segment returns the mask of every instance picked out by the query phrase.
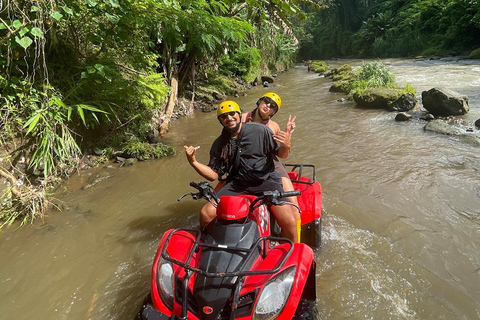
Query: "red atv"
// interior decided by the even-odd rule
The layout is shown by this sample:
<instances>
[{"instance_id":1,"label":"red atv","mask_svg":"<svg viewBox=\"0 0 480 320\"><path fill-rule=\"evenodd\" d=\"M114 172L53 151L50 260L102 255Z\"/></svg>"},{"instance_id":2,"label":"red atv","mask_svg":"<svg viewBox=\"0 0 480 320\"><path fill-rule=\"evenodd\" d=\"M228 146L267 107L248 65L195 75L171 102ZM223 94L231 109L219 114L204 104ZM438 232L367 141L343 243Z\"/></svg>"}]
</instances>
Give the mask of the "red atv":
<instances>
[{"instance_id":1,"label":"red atv","mask_svg":"<svg viewBox=\"0 0 480 320\"><path fill-rule=\"evenodd\" d=\"M189 184L199 192L185 194L179 200L188 195L196 200L203 198L217 206L217 217L203 230L181 228L167 231L161 239L154 261L152 271L152 288L135 320L200 319L204 320L223 319L250 319L259 320L282 319L317 319L315 273L316 269L312 247L317 248L321 245L321 217L322 209L320 184L315 181L315 167L311 165L285 165L293 167L289 174L296 190L289 192L269 191L258 197L247 195L217 197L212 186L205 182ZM294 243L288 239L279 237L274 230L278 228L268 210L269 205L293 204L283 199L297 195L302 222L301 243ZM312 178L302 177L302 170L307 167L313 170Z\"/></svg>"}]
</instances>

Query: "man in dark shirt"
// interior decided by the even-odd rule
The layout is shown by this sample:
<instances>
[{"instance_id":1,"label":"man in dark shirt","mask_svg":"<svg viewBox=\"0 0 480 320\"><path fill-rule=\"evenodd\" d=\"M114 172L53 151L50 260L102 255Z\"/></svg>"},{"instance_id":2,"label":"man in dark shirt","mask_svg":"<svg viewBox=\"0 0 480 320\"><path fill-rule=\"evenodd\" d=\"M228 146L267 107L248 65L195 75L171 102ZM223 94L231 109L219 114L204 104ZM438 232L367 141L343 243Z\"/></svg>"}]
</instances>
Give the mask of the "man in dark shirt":
<instances>
[{"instance_id":1,"label":"man in dark shirt","mask_svg":"<svg viewBox=\"0 0 480 320\"><path fill-rule=\"evenodd\" d=\"M276 135L266 126L255 123L241 123L241 111L238 105L232 101L225 101L220 104L217 111L217 117L223 127L222 133L214 142L210 151L210 160L207 166L197 161L195 155L198 147L184 146L188 161L197 172L208 180L213 181L227 173L226 185L217 192L218 196L245 194L261 195L263 191L283 190L281 178L275 170L273 159L274 154L283 159L287 157L290 149L290 142L283 131ZM298 238L296 227L295 208L289 204L282 206L271 206L270 208L282 230L282 235L297 243ZM203 227L216 217L216 209L208 202L202 209L200 215L200 223Z\"/></svg>"}]
</instances>

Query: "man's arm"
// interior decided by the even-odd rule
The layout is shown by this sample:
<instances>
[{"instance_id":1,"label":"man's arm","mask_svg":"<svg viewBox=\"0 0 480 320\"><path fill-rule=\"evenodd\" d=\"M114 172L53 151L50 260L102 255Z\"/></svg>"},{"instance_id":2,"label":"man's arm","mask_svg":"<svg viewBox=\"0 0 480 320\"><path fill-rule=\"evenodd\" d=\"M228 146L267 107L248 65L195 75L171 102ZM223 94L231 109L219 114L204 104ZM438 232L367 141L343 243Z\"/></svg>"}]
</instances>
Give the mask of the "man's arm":
<instances>
[{"instance_id":1,"label":"man's arm","mask_svg":"<svg viewBox=\"0 0 480 320\"><path fill-rule=\"evenodd\" d=\"M195 147L191 146L187 147L188 146L184 146L185 151L187 159L190 164L197 172L199 174L209 181L213 181L217 179L219 175L208 166L201 163L197 161L195 156L196 154L196 150L200 148L199 146Z\"/></svg>"}]
</instances>

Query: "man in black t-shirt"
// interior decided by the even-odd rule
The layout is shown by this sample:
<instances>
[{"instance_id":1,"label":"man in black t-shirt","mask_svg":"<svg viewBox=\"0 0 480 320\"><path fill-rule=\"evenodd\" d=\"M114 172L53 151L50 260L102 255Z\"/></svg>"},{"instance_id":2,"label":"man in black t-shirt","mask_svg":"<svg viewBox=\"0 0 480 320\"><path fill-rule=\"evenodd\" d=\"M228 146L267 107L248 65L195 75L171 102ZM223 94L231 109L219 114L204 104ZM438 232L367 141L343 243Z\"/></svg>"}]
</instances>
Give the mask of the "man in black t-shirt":
<instances>
[{"instance_id":1,"label":"man in black t-shirt","mask_svg":"<svg viewBox=\"0 0 480 320\"><path fill-rule=\"evenodd\" d=\"M273 159L274 154L283 159L288 156L290 146L283 136L275 136L267 126L255 123L241 123L241 111L238 105L232 101L225 101L218 106L217 113L218 120L223 126L222 134L213 142L210 152L210 159L208 165L202 164L196 160L195 154L198 147L184 146L188 161L197 172L208 180L213 181L227 174L226 184L217 192L218 196L245 194L261 195L263 191L283 190L281 178L275 170ZM295 242L298 240L294 207L290 205L272 206L270 208L282 230L282 236L290 239ZM200 215L200 223L203 227L216 217L216 209L208 202L202 209Z\"/></svg>"}]
</instances>

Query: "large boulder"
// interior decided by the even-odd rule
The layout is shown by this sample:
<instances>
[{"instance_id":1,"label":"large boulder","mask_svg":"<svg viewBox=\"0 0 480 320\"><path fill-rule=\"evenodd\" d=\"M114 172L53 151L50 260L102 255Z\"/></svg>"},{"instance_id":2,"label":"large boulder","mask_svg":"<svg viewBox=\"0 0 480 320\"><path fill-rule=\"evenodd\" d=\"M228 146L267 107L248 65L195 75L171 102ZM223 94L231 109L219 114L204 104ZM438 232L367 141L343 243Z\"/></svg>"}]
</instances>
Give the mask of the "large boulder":
<instances>
[{"instance_id":1,"label":"large boulder","mask_svg":"<svg viewBox=\"0 0 480 320\"><path fill-rule=\"evenodd\" d=\"M449 89L443 88L434 88L422 92L422 99L423 107L436 117L444 117L458 115L463 115L469 112L468 97L460 94Z\"/></svg>"},{"instance_id":2,"label":"large boulder","mask_svg":"<svg viewBox=\"0 0 480 320\"><path fill-rule=\"evenodd\" d=\"M353 98L357 105L364 108L383 109L390 111L397 111L404 112L413 109L417 104L417 100L414 94L410 93L404 93L402 89L374 88L370 88L361 93L354 93Z\"/></svg>"}]
</instances>

